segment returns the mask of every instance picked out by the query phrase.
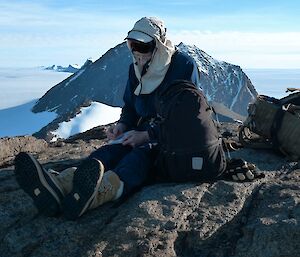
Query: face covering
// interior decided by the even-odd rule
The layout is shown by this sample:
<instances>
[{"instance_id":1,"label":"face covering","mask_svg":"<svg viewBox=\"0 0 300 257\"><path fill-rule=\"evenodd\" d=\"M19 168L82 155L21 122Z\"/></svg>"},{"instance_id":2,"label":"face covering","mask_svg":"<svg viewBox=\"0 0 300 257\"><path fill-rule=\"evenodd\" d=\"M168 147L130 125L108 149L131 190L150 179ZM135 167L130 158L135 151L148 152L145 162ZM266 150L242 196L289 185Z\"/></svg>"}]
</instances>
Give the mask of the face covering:
<instances>
[{"instance_id":1,"label":"face covering","mask_svg":"<svg viewBox=\"0 0 300 257\"><path fill-rule=\"evenodd\" d=\"M136 63L135 63L137 66L139 70L140 74L142 74L143 69L146 63L147 63L151 60L152 56L152 52L146 53L140 53L136 51L133 51L133 55L136 61Z\"/></svg>"}]
</instances>

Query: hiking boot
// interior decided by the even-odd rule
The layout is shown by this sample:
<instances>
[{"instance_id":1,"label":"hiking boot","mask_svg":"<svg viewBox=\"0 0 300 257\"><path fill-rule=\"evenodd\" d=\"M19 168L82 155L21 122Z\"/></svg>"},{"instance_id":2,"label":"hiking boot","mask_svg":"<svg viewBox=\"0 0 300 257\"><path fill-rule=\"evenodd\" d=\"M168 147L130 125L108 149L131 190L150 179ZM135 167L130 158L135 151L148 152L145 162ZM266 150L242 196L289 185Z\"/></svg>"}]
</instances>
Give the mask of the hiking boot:
<instances>
[{"instance_id":1,"label":"hiking boot","mask_svg":"<svg viewBox=\"0 0 300 257\"><path fill-rule=\"evenodd\" d=\"M72 191L67 195L63 201L62 205L62 209L63 213L67 219L73 220L81 216L88 208L95 197L100 186L104 171L104 167L102 163L95 159L87 159L82 162L74 174Z\"/></svg>"},{"instance_id":2,"label":"hiking boot","mask_svg":"<svg viewBox=\"0 0 300 257\"><path fill-rule=\"evenodd\" d=\"M63 202L63 211L67 219L73 220L79 217L83 214L89 209L93 209L109 201L116 200L122 195L123 191L124 184L119 178L117 174L112 171L108 171L104 173L104 168L103 164L99 161L95 159L89 159L91 160L86 160L83 164L79 166L75 173L74 178L73 185L73 189L71 193L67 195Z\"/></svg>"},{"instance_id":3,"label":"hiking boot","mask_svg":"<svg viewBox=\"0 0 300 257\"><path fill-rule=\"evenodd\" d=\"M60 172L57 172L51 169L47 170L52 174L52 176L62 189L64 196L65 196L69 193L70 193L73 187L73 180L74 174L77 168L75 167L70 167Z\"/></svg>"},{"instance_id":4,"label":"hiking boot","mask_svg":"<svg viewBox=\"0 0 300 257\"><path fill-rule=\"evenodd\" d=\"M29 153L21 152L16 156L15 161L15 171L16 179L21 188L33 199L34 204L37 208L39 212L47 216L55 216L60 210L61 202L63 198L63 190L54 178L52 174L46 172L39 162Z\"/></svg>"},{"instance_id":5,"label":"hiking boot","mask_svg":"<svg viewBox=\"0 0 300 257\"><path fill-rule=\"evenodd\" d=\"M124 184L120 179L116 173L110 170L104 173L103 178L100 184L100 186L96 195L89 209L93 209L107 202L116 200L121 196L123 192Z\"/></svg>"}]
</instances>

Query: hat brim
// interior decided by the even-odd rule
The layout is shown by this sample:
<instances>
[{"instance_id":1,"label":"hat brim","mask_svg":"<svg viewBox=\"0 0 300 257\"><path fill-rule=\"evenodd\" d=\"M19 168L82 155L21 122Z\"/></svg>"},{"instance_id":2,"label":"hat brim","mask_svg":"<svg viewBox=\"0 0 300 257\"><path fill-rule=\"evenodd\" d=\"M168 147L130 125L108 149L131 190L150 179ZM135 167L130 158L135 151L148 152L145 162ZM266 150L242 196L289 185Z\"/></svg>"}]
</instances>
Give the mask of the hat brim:
<instances>
[{"instance_id":1,"label":"hat brim","mask_svg":"<svg viewBox=\"0 0 300 257\"><path fill-rule=\"evenodd\" d=\"M124 39L131 39L139 41L144 43L148 43L154 40L155 39L150 36L142 32L138 31L135 31L133 30L129 32L127 37Z\"/></svg>"}]
</instances>

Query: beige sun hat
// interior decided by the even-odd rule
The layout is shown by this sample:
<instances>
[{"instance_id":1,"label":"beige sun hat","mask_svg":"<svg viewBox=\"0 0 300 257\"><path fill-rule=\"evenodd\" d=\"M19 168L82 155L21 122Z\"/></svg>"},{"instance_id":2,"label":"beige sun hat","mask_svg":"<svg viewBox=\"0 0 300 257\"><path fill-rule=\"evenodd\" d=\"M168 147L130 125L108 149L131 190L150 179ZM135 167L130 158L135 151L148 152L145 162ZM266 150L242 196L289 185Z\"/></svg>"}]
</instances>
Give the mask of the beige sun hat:
<instances>
[{"instance_id":1,"label":"beige sun hat","mask_svg":"<svg viewBox=\"0 0 300 257\"><path fill-rule=\"evenodd\" d=\"M163 21L155 17L143 17L135 23L133 29L129 31L127 37L124 39L133 39L144 43L148 43L155 39L155 38L163 42L165 41L166 29Z\"/></svg>"}]
</instances>

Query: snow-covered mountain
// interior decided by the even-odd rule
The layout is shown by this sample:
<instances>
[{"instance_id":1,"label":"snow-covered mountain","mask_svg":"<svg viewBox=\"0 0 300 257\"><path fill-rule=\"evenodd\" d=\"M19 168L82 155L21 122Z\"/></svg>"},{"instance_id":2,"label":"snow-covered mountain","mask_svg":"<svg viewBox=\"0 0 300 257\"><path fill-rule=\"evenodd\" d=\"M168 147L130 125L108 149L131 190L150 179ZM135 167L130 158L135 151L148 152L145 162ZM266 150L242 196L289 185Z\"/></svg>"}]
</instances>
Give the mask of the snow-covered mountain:
<instances>
[{"instance_id":1,"label":"snow-covered mountain","mask_svg":"<svg viewBox=\"0 0 300 257\"><path fill-rule=\"evenodd\" d=\"M1 110L0 111L0 134L0 138L5 137L9 137L25 135L30 135L40 130L44 131L45 129L47 135L46 139L53 141L60 139L65 139L76 134L84 132L98 126L109 124L116 121L120 116L121 108L117 107L113 107L97 102L91 102L89 106L84 106L80 108L72 118L65 119L65 117L57 118L57 114L53 112L48 112L32 113L31 109L37 100L33 100L25 104ZM61 123L57 121L61 119ZM56 119L54 123L51 122Z\"/></svg>"},{"instance_id":2,"label":"snow-covered mountain","mask_svg":"<svg viewBox=\"0 0 300 257\"><path fill-rule=\"evenodd\" d=\"M81 69L82 68L89 65L93 62L91 59L87 59L83 66L81 66L77 64L69 64L69 66L68 67L64 67L59 65L54 65L44 68L44 70L50 70L58 72L62 72L75 73Z\"/></svg>"},{"instance_id":3,"label":"snow-covered mountain","mask_svg":"<svg viewBox=\"0 0 300 257\"><path fill-rule=\"evenodd\" d=\"M231 110L241 115L247 115L247 107L249 102L254 99L257 93L250 80L240 67L226 62L216 60L206 53L195 46L189 46L181 43L178 47L183 51L193 57L196 62L200 72L200 84L208 100L218 103L222 103Z\"/></svg>"},{"instance_id":4,"label":"snow-covered mountain","mask_svg":"<svg viewBox=\"0 0 300 257\"><path fill-rule=\"evenodd\" d=\"M81 106L90 104L90 102L95 101L109 105L119 107L123 105L122 99L128 75L128 68L132 60L131 55L125 43L122 43L106 52L103 56L93 63L84 66L77 72L55 86L46 93L37 103L33 108L33 112L51 111L58 114L58 118L38 133L37 136L46 138L49 137L49 131L57 130L58 124L75 116ZM200 73L200 82L203 90L210 101L222 104L230 111L244 117L247 113L247 107L249 102L254 99L257 93L250 80L239 66L216 60L195 46L189 46L182 43L177 47L194 58L198 66Z\"/></svg>"},{"instance_id":5,"label":"snow-covered mountain","mask_svg":"<svg viewBox=\"0 0 300 257\"><path fill-rule=\"evenodd\" d=\"M103 56L90 65L84 66L77 72L55 86L51 89L41 98L39 100L32 110L35 112L40 112L44 110L48 110L55 111L57 114L62 115L72 112L73 110L90 101L95 101L104 103L113 106L122 106L123 102L122 98L124 91L128 75L128 70L129 66L132 61L129 50L124 42L104 54Z\"/></svg>"},{"instance_id":6,"label":"snow-covered mountain","mask_svg":"<svg viewBox=\"0 0 300 257\"><path fill-rule=\"evenodd\" d=\"M74 73L78 71L81 67L77 64L72 64L71 66L71 64L67 67L60 66L58 65L54 65L44 68L44 70L50 70L58 72L65 72Z\"/></svg>"}]
</instances>

